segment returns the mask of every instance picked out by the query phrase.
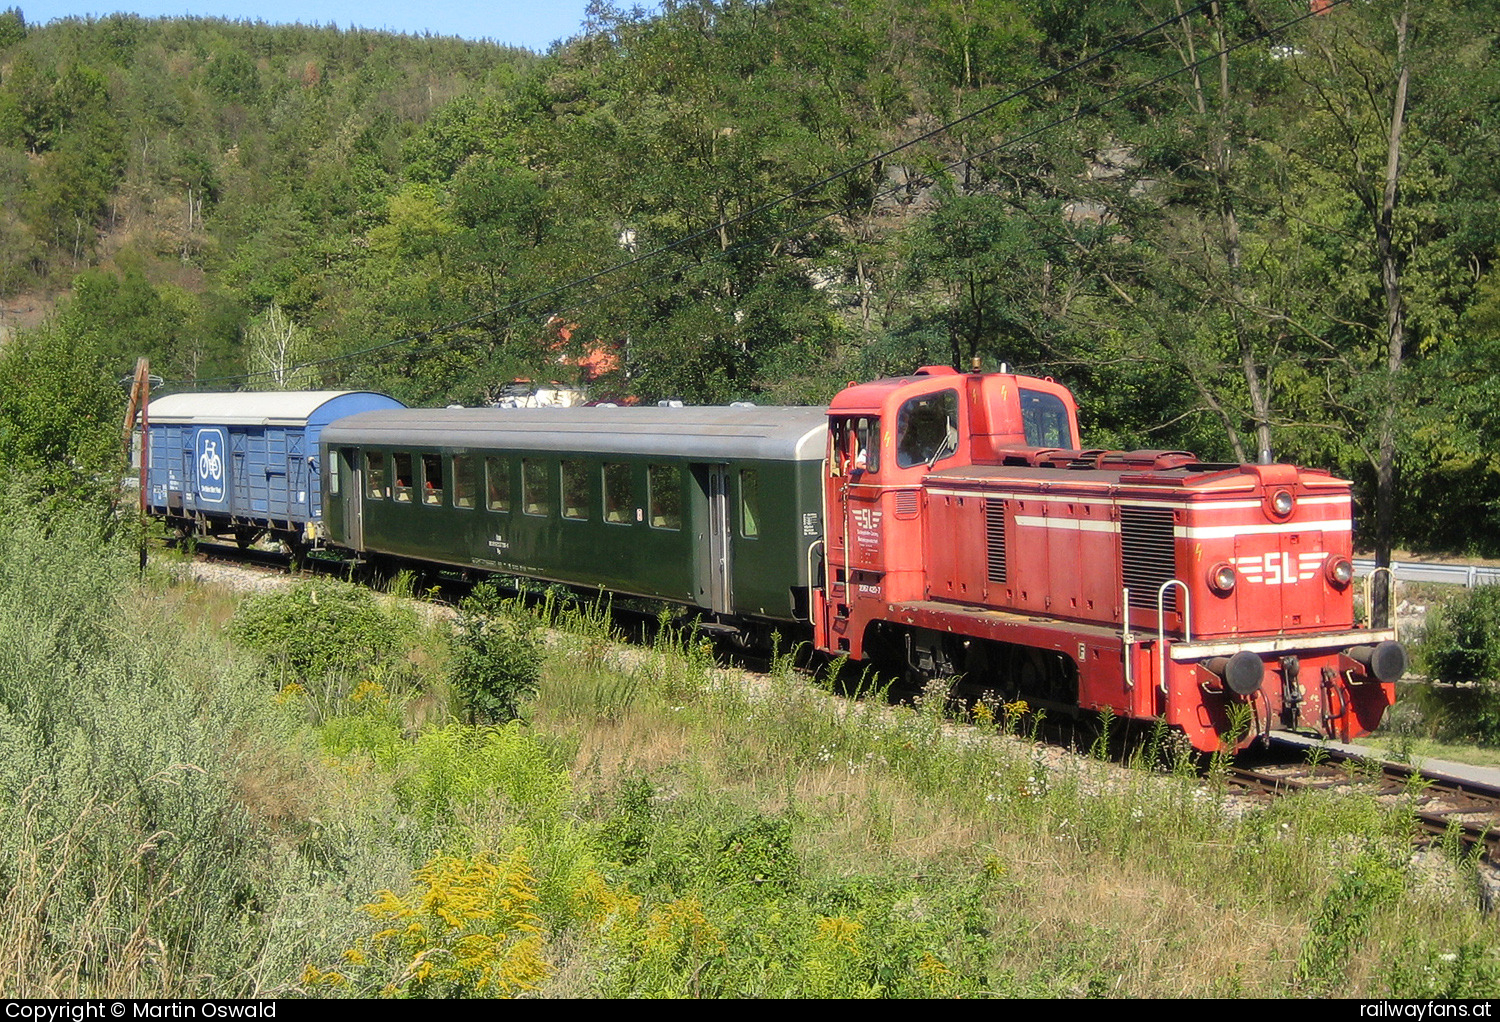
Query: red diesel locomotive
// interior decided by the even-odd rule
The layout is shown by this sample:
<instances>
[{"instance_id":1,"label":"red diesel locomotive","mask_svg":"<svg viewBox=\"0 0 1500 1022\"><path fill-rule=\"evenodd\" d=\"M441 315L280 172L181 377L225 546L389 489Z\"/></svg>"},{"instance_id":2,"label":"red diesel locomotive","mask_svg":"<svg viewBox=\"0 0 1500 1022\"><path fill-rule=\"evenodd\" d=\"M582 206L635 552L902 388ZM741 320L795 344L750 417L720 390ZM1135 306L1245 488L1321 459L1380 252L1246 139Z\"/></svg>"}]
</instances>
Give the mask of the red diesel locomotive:
<instances>
[{"instance_id":1,"label":"red diesel locomotive","mask_svg":"<svg viewBox=\"0 0 1500 1022\"><path fill-rule=\"evenodd\" d=\"M1202 751L1215 751L1231 728L1231 707L1248 707L1252 721L1240 744L1283 727L1346 740L1376 728L1408 660L1393 631L1356 628L1354 618L1350 483L1322 471L1279 464L1209 465L1184 452L1082 450L1073 395L1052 380L928 367L913 376L848 387L831 402L824 493L823 583L811 601L816 646L857 660L884 653L902 656L916 679L945 679L1037 705L1104 710L1135 719L1164 719Z\"/></svg>"}]
</instances>

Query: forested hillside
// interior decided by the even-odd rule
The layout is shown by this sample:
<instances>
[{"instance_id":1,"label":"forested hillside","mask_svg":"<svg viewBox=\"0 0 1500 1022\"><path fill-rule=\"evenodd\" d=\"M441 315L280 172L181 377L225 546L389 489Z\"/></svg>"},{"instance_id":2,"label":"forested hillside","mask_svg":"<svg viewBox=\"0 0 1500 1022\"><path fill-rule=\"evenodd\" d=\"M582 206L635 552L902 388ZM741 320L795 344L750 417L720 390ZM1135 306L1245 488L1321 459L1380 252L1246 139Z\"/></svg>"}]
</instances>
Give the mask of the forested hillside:
<instances>
[{"instance_id":1,"label":"forested hillside","mask_svg":"<svg viewBox=\"0 0 1500 1022\"><path fill-rule=\"evenodd\" d=\"M31 29L19 9L0 15L0 296L10 309L56 307L45 325L8 332L0 353L0 461L67 480L110 452L70 425L82 414L104 423L122 399L115 381L143 354L172 387L372 386L415 402L484 401L513 376L568 380L584 352L609 351L617 367L590 384L598 397L821 402L846 380L977 358L1059 377L1080 394L1086 441L1101 447L1182 447L1216 459L1272 456L1327 467L1360 480L1365 541L1479 549L1500 545L1499 400L1489 379L1500 366L1500 287L1493 270L1500 234L1500 84L1495 3L1309 0L1066 2L1059 0L670 0L652 17L596 5L577 37L544 56L466 41L189 19L68 21Z\"/></svg>"}]
</instances>

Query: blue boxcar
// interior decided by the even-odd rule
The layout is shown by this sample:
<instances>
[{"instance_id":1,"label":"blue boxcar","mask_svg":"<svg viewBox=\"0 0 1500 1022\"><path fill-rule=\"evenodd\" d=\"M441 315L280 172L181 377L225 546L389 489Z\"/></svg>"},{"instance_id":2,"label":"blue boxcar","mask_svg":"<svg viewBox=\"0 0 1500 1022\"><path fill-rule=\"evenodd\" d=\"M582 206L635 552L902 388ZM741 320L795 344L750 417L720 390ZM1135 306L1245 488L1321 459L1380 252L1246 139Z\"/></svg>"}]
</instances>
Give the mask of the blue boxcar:
<instances>
[{"instance_id":1,"label":"blue boxcar","mask_svg":"<svg viewBox=\"0 0 1500 1022\"><path fill-rule=\"evenodd\" d=\"M335 419L359 412L403 408L398 400L376 393L347 391L182 393L157 399L149 405L148 503L151 513L164 519L182 535L232 536L243 546L266 534L297 548L309 545L320 536L321 506L318 443L322 429Z\"/></svg>"}]
</instances>

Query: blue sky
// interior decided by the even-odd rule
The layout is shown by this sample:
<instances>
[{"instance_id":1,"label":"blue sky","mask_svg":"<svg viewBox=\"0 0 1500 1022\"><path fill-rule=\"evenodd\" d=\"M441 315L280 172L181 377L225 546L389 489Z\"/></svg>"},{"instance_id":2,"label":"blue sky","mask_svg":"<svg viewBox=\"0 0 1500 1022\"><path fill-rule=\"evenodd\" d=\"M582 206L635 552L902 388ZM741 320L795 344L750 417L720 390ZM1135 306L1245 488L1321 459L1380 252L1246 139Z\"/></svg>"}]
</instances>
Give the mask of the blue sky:
<instances>
[{"instance_id":1,"label":"blue sky","mask_svg":"<svg viewBox=\"0 0 1500 1022\"><path fill-rule=\"evenodd\" d=\"M151 17L191 15L277 23L334 24L345 29L355 26L416 34L428 33L489 40L544 51L552 42L578 34L588 0L491 0L475 4L440 0L396 2L392 0L298 0L96 0L5 0L0 7L20 6L28 24L41 24L56 18L72 16L102 16L121 11Z\"/></svg>"}]
</instances>

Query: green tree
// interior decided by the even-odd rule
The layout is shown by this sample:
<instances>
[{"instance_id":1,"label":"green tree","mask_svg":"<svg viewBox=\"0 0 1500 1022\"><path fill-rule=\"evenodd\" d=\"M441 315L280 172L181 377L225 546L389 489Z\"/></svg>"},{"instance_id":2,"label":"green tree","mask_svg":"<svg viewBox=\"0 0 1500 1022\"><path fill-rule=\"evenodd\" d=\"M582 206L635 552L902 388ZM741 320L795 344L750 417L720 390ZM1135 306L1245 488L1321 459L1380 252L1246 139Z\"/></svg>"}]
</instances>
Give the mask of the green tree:
<instances>
[{"instance_id":1,"label":"green tree","mask_svg":"<svg viewBox=\"0 0 1500 1022\"><path fill-rule=\"evenodd\" d=\"M1404 0L1378 0L1368 4L1344 5L1311 22L1300 44L1307 53L1292 62L1299 86L1296 96L1309 112L1283 144L1303 187L1295 197L1306 219L1326 232L1318 239L1334 290L1323 340L1329 361L1328 390L1349 444L1360 453L1373 480L1373 541L1377 563L1386 564L1400 534L1402 438L1427 414L1417 407L1412 365L1446 332L1455 328L1474 291L1463 266L1488 260L1495 246L1472 250L1472 232L1461 225L1468 213L1467 181L1448 172L1451 160L1493 149L1480 125L1459 112L1471 108L1477 93L1500 97L1493 71L1494 31L1480 32L1479 7L1458 3L1415 7ZM1386 620L1386 584L1378 585L1372 620ZM1490 202L1494 201L1493 183L1485 185Z\"/></svg>"},{"instance_id":2,"label":"green tree","mask_svg":"<svg viewBox=\"0 0 1500 1022\"><path fill-rule=\"evenodd\" d=\"M46 497L70 500L105 501L114 490L120 469L121 436L125 396L105 354L90 336L73 331L56 321L38 329L20 332L0 346L0 473L10 480L23 479Z\"/></svg>"},{"instance_id":3,"label":"green tree","mask_svg":"<svg viewBox=\"0 0 1500 1022\"><path fill-rule=\"evenodd\" d=\"M0 12L0 48L6 48L24 40L27 32L27 27L22 9L18 7L12 7Z\"/></svg>"}]
</instances>

